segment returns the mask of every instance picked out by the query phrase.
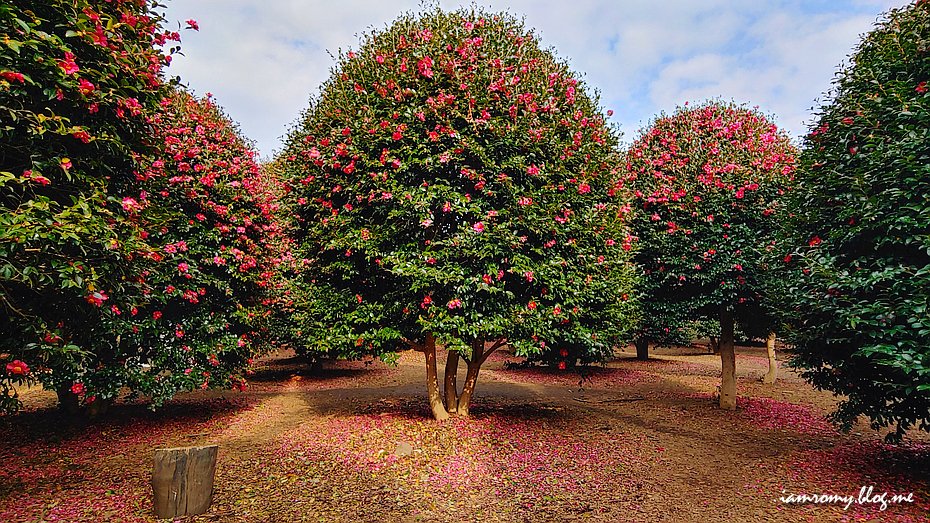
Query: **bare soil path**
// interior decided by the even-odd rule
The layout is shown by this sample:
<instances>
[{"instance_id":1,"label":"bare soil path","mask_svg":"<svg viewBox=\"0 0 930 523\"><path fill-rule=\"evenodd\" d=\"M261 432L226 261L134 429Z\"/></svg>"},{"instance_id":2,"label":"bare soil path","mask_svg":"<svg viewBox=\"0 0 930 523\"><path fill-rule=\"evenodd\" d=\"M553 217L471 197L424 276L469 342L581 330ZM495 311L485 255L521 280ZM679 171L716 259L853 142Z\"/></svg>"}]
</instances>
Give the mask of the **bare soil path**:
<instances>
[{"instance_id":1,"label":"bare soil path","mask_svg":"<svg viewBox=\"0 0 930 523\"><path fill-rule=\"evenodd\" d=\"M504 364L520 359L496 352L481 371L471 418L436 423L428 415L422 354L404 353L394 368L381 362L330 362L318 375L287 353L262 360L245 393L186 393L153 414L140 405L119 403L102 422L80 430L61 426L45 391L25 392L27 412L0 425L0 521L153 521L149 481L154 448L216 443L220 449L212 511L186 521L490 522L625 521L642 522L875 521L930 522L930 445L926 434L913 434L903 447L882 445L881 435L862 425L842 435L824 420L837 401L782 368L778 383L764 386L759 380L767 365L763 349L742 346L738 348L739 408L735 413L716 409L713 396L719 381L719 358L697 348L657 350L653 359L641 363L625 352L609 365L579 373L535 368L508 370ZM793 504L780 501L792 494L851 496L851 502ZM880 493L913 495L881 510ZM868 500L859 499L860 487L874 487Z\"/></svg>"}]
</instances>

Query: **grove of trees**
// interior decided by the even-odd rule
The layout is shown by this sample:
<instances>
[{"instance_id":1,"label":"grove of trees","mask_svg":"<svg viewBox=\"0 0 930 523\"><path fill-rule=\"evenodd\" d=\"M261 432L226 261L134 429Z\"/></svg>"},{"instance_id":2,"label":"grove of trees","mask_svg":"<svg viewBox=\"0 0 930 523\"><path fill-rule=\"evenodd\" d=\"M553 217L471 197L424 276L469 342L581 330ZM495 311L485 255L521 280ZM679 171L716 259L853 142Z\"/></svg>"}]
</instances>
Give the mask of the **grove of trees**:
<instances>
[{"instance_id":1,"label":"grove of trees","mask_svg":"<svg viewBox=\"0 0 930 523\"><path fill-rule=\"evenodd\" d=\"M181 39L146 0L14 0L0 5L0 375L0 413L18 409L17 387L39 384L56 392L65 410L95 415L125 391L158 405L182 390L241 387L253 357L285 344L309 358L392 358L409 348L424 353L429 403L435 419L467 415L481 366L499 348L562 368L607 360L618 346L633 342L644 359L650 343L680 343L697 333L719 337L722 374L720 408L736 409L734 332L759 339L780 335L792 350L792 363L814 386L844 396L835 420L847 428L862 415L897 441L913 426L930 431L930 149L929 145L930 4L920 1L886 13L843 68L802 145L794 143L760 110L713 99L660 115L626 146L606 119L596 94L516 16L473 8L448 11L430 7L363 35L358 50L339 52L330 75L288 135L283 152L264 163L210 95L198 98L163 73ZM447 351L444 376L437 370L437 350ZM467 367L465 384L456 383L461 361Z\"/></svg>"}]
</instances>

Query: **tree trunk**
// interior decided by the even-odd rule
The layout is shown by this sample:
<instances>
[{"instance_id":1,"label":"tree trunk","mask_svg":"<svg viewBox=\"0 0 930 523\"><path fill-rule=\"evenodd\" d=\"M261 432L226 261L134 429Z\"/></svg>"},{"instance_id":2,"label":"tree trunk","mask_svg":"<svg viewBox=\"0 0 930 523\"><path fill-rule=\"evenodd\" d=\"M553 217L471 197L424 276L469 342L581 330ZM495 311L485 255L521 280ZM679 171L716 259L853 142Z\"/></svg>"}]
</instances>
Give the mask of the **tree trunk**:
<instances>
[{"instance_id":1,"label":"tree trunk","mask_svg":"<svg viewBox=\"0 0 930 523\"><path fill-rule=\"evenodd\" d=\"M714 354L719 354L720 351L719 346L719 339L713 336L709 336L709 351Z\"/></svg>"},{"instance_id":2,"label":"tree trunk","mask_svg":"<svg viewBox=\"0 0 930 523\"><path fill-rule=\"evenodd\" d=\"M457 375L459 363L459 352L450 349L448 352L445 368L444 390L446 407L448 413L453 414L457 413L458 398L457 383Z\"/></svg>"},{"instance_id":3,"label":"tree trunk","mask_svg":"<svg viewBox=\"0 0 930 523\"><path fill-rule=\"evenodd\" d=\"M218 446L192 447L168 449L156 449L152 481L155 515L159 518L173 518L181 516L201 514L208 511L212 502L215 468L218 450Z\"/></svg>"},{"instance_id":4,"label":"tree trunk","mask_svg":"<svg viewBox=\"0 0 930 523\"><path fill-rule=\"evenodd\" d=\"M427 374L427 385L429 401L435 420L440 421L448 419L449 415L443 403L438 382L438 376L436 358L435 338L432 334L428 334L426 343L423 348L426 362Z\"/></svg>"},{"instance_id":5,"label":"tree trunk","mask_svg":"<svg viewBox=\"0 0 930 523\"><path fill-rule=\"evenodd\" d=\"M639 360L648 360L648 349L649 341L647 337L643 336L636 339L634 344L636 349L636 358Z\"/></svg>"},{"instance_id":6,"label":"tree trunk","mask_svg":"<svg viewBox=\"0 0 930 523\"><path fill-rule=\"evenodd\" d=\"M721 334L718 344L722 365L721 384L719 400L720 409L735 410L737 396L735 370L734 323L733 312L725 306L721 306L720 316Z\"/></svg>"},{"instance_id":7,"label":"tree trunk","mask_svg":"<svg viewBox=\"0 0 930 523\"><path fill-rule=\"evenodd\" d=\"M483 339L473 342L471 358L468 363L468 368L463 389L458 401L457 408L458 415L466 417L469 415L470 402L474 392L480 368L489 356L504 344L506 340L502 338L495 341L490 350L485 353L485 343Z\"/></svg>"},{"instance_id":8,"label":"tree trunk","mask_svg":"<svg viewBox=\"0 0 930 523\"><path fill-rule=\"evenodd\" d=\"M775 341L776 337L775 333L770 333L766 341L767 354L769 363L769 368L767 373L762 378L763 383L768 384L772 384L776 382L777 374L777 362L775 358Z\"/></svg>"}]
</instances>

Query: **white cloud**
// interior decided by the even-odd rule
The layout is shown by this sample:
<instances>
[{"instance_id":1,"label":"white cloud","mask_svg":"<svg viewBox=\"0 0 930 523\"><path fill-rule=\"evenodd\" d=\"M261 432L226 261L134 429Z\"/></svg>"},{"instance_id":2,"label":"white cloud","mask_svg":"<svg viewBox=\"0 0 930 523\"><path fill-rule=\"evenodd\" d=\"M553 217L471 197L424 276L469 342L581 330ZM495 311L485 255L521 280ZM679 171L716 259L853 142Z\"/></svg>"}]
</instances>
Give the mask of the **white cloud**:
<instances>
[{"instance_id":1,"label":"white cloud","mask_svg":"<svg viewBox=\"0 0 930 523\"><path fill-rule=\"evenodd\" d=\"M768 2L728 0L642 2L630 0L501 0L490 0L489 10L525 14L527 26L536 29L546 47L552 46L590 86L600 90L604 106L615 110L614 120L621 124L628 140L655 114L684 102L716 97L749 103L777 116L778 123L796 136L802 136L815 99L828 88L836 68L883 9L903 4L903 0L858 0L854 2L785 0ZM170 0L167 19L177 21L193 18L200 22L201 32L182 31L184 56L176 58L168 73L178 75L201 95L211 91L265 155L280 147L279 141L326 78L333 61L327 52L357 46L360 32L384 27L404 11L417 9L418 0L264 0ZM441 0L441 6L449 10L468 2Z\"/></svg>"}]
</instances>

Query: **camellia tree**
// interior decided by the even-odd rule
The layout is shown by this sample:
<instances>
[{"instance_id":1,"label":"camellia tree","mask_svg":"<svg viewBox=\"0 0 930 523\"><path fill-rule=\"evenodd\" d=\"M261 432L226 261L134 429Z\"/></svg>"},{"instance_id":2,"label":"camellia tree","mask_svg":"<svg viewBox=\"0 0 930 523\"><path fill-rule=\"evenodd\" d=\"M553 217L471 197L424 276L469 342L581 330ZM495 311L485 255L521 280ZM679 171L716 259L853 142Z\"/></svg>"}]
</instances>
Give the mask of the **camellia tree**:
<instances>
[{"instance_id":1,"label":"camellia tree","mask_svg":"<svg viewBox=\"0 0 930 523\"><path fill-rule=\"evenodd\" d=\"M930 109L930 4L920 2L887 12L874 30L865 36L847 66L837 75L830 101L823 107L806 140L792 209L798 219L791 225L789 241L798 248L791 265L796 266L799 283L789 295L790 340L795 346L793 363L814 386L846 397L833 417L847 429L860 415L868 416L874 429L897 426L887 438L899 441L911 426L930 431L930 275L930 144L927 134Z\"/></svg>"},{"instance_id":2,"label":"camellia tree","mask_svg":"<svg viewBox=\"0 0 930 523\"><path fill-rule=\"evenodd\" d=\"M13 2L0 6L0 19L5 39L0 49L0 111L3 154L0 158L0 275L2 342L0 354L3 411L16 410L15 385L30 381L58 391L63 406L74 412L85 403L90 416L96 413L126 387L158 403L181 389L242 384L239 370L247 363L261 316L258 312L267 268L263 238L272 236L261 202L261 190L251 190L258 169L250 149L210 101L197 101L183 93L174 93L163 77L162 68L171 58L160 48L180 35L160 29L162 20L143 0L61 2Z\"/></svg>"},{"instance_id":3,"label":"camellia tree","mask_svg":"<svg viewBox=\"0 0 930 523\"><path fill-rule=\"evenodd\" d=\"M595 352L609 350L633 309L628 300L632 278L628 255L631 239L624 228L625 207L614 189L618 175L617 136L565 64L540 47L536 37L512 16L475 10L437 11L404 15L384 30L366 35L358 52L341 53L331 76L289 139L282 157L287 166L303 255L300 285L304 292L294 303L302 311L300 331L313 349L343 355L390 354L410 347L425 354L430 405L437 420L454 413L466 416L480 366L493 351L507 344L519 354L531 354L555 343ZM437 381L436 345L448 348L444 401ZM468 364L466 381L459 392L455 377L460 355Z\"/></svg>"},{"instance_id":4,"label":"camellia tree","mask_svg":"<svg viewBox=\"0 0 930 523\"><path fill-rule=\"evenodd\" d=\"M689 321L719 320L720 331L719 349L722 362L721 408L736 409L734 322L738 321L746 334L766 336L774 324L767 296L773 272L771 250L784 213L783 198L794 174L796 153L787 136L757 110L714 101L679 109L671 116L660 116L627 150L628 183L635 196L633 228L638 240L636 259L642 273L640 283L642 317L638 334L667 343Z\"/></svg>"},{"instance_id":5,"label":"camellia tree","mask_svg":"<svg viewBox=\"0 0 930 523\"><path fill-rule=\"evenodd\" d=\"M138 294L127 295L131 308L109 307L100 328L105 336L117 336L109 351L95 350L82 357L73 377L58 370L49 378L69 389L72 396L112 398L124 387L147 396L156 405L183 389L244 387L241 372L255 352L261 351L270 339L265 332L276 251L270 243L281 234L263 191L253 148L239 134L234 125L208 97L200 100L179 89L161 103L162 109L152 120L156 136L162 143L161 153L138 174L137 194L121 200L149 249L132 260Z\"/></svg>"},{"instance_id":6,"label":"camellia tree","mask_svg":"<svg viewBox=\"0 0 930 523\"><path fill-rule=\"evenodd\" d=\"M2 411L17 408L11 385L60 369L73 368L86 353L109 343L112 337L102 339L97 331L111 305L129 310L122 296L137 293L130 258L147 249L140 229L132 223L131 212L123 209L121 194L135 184L141 157L155 150L150 142L151 127L146 118L155 113L167 90L160 71L170 58L159 47L178 35L160 30L161 18L149 9L145 1L79 1L16 1L0 4L0 26L4 41L0 48L0 261L0 330L0 365L7 362L0 398Z\"/></svg>"}]
</instances>

